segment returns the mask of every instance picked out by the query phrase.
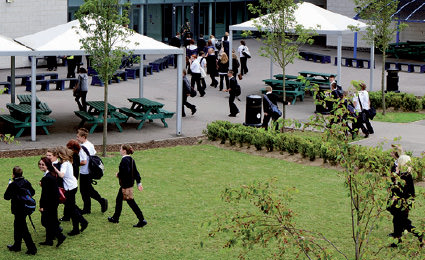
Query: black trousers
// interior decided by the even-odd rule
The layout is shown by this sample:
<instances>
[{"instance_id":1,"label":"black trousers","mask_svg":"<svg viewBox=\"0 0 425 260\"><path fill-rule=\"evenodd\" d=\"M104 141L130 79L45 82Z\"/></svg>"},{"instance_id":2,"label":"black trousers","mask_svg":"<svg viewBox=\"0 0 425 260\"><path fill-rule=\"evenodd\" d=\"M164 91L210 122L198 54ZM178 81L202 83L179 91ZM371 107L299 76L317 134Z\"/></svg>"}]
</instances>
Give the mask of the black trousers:
<instances>
[{"instance_id":1,"label":"black trousers","mask_svg":"<svg viewBox=\"0 0 425 260\"><path fill-rule=\"evenodd\" d=\"M58 69L57 68L57 57L55 56L47 56L47 67L49 71L54 70Z\"/></svg>"},{"instance_id":2,"label":"black trousers","mask_svg":"<svg viewBox=\"0 0 425 260\"><path fill-rule=\"evenodd\" d=\"M245 57L240 57L241 69L241 75L245 75L244 74L248 73L247 62L247 58Z\"/></svg>"},{"instance_id":3,"label":"black trousers","mask_svg":"<svg viewBox=\"0 0 425 260\"><path fill-rule=\"evenodd\" d=\"M122 188L120 187L118 191L118 193L116 199L115 211L113 217L114 219L119 220L122 210L123 199ZM135 199L131 200L127 200L127 203L136 215L139 220L139 221L143 221L144 219L143 213L142 212L134 200Z\"/></svg>"},{"instance_id":4,"label":"black trousers","mask_svg":"<svg viewBox=\"0 0 425 260\"><path fill-rule=\"evenodd\" d=\"M369 134L373 134L374 132L373 127L372 127L370 122L368 116L366 116L366 120L363 122L366 126L367 130L368 130ZM368 113L369 115L368 110L364 110L366 111L366 115L368 115Z\"/></svg>"},{"instance_id":5,"label":"black trousers","mask_svg":"<svg viewBox=\"0 0 425 260\"><path fill-rule=\"evenodd\" d=\"M21 214L17 214L16 216L15 214L14 225L14 242L13 246L17 249L21 249L21 244L23 239L24 240L28 250L32 250L37 248L36 247L33 241L30 233L27 226L26 219L26 215Z\"/></svg>"},{"instance_id":6,"label":"black trousers","mask_svg":"<svg viewBox=\"0 0 425 260\"><path fill-rule=\"evenodd\" d=\"M220 78L220 82L219 89L222 90L223 90L223 79L225 79L226 87L226 89L229 89L229 79L227 74L219 74Z\"/></svg>"},{"instance_id":7,"label":"black trousers","mask_svg":"<svg viewBox=\"0 0 425 260\"><path fill-rule=\"evenodd\" d=\"M230 94L229 99L229 103L230 113L231 115L235 115L240 112L239 111L239 110L234 102L236 97L235 96L234 94Z\"/></svg>"},{"instance_id":8,"label":"black trousers","mask_svg":"<svg viewBox=\"0 0 425 260\"><path fill-rule=\"evenodd\" d=\"M187 101L188 96L184 94L183 95L183 101L182 112L182 116L183 116L187 115L185 113L184 105L185 106L190 109L193 110L197 107L196 106L188 102Z\"/></svg>"},{"instance_id":9,"label":"black trousers","mask_svg":"<svg viewBox=\"0 0 425 260\"><path fill-rule=\"evenodd\" d=\"M213 71L215 72L212 72L209 74L211 79L211 85L215 86L216 88L218 84L218 82L215 78L215 73L217 72Z\"/></svg>"},{"instance_id":10,"label":"black trousers","mask_svg":"<svg viewBox=\"0 0 425 260\"><path fill-rule=\"evenodd\" d=\"M75 96L75 101L76 101L80 111L87 111L87 103L86 101L87 91L80 91L76 97ZM80 104L80 100L81 98L81 102Z\"/></svg>"},{"instance_id":11,"label":"black trousers","mask_svg":"<svg viewBox=\"0 0 425 260\"><path fill-rule=\"evenodd\" d=\"M59 225L57 207L53 207L51 208L44 208L44 210L41 214L41 224L45 227L46 231L46 241L50 242L54 240L56 238L63 238L64 236L61 231L59 227Z\"/></svg>"},{"instance_id":12,"label":"black trousers","mask_svg":"<svg viewBox=\"0 0 425 260\"><path fill-rule=\"evenodd\" d=\"M83 209L84 212L91 212L91 198L95 199L97 201L102 205L103 201L102 197L100 195L94 188L91 181L92 181L89 175L87 174L80 174L80 191L82 198L84 204Z\"/></svg>"},{"instance_id":13,"label":"black trousers","mask_svg":"<svg viewBox=\"0 0 425 260\"><path fill-rule=\"evenodd\" d=\"M192 71L191 83L191 87L194 88L196 82L197 88L197 89L202 97L205 93L205 91L201 84L201 79L202 81L201 74L199 73L193 73Z\"/></svg>"},{"instance_id":14,"label":"black trousers","mask_svg":"<svg viewBox=\"0 0 425 260\"><path fill-rule=\"evenodd\" d=\"M73 59L68 59L67 62L68 67L67 70L67 78L75 78L75 73L76 65L75 58Z\"/></svg>"},{"instance_id":15,"label":"black trousers","mask_svg":"<svg viewBox=\"0 0 425 260\"><path fill-rule=\"evenodd\" d=\"M76 189L66 191L65 194L66 199L65 204L64 211L64 215L70 217L72 221L73 229L74 230L78 231L79 229L79 224L82 223L86 223L87 221L81 214L80 210L79 210L77 204L76 206L75 198L78 188L74 188Z\"/></svg>"}]
</instances>

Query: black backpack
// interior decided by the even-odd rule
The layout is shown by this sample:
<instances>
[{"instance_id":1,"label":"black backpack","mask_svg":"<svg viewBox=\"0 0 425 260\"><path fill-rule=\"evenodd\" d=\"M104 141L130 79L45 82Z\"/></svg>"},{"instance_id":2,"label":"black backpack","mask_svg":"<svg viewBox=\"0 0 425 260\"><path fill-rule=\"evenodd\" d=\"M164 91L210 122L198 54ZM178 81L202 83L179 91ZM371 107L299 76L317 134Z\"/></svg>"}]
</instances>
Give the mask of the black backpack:
<instances>
[{"instance_id":1,"label":"black backpack","mask_svg":"<svg viewBox=\"0 0 425 260\"><path fill-rule=\"evenodd\" d=\"M241 88L239 84L237 82L235 86L232 90L236 97L238 97L241 93Z\"/></svg>"},{"instance_id":2,"label":"black backpack","mask_svg":"<svg viewBox=\"0 0 425 260\"><path fill-rule=\"evenodd\" d=\"M99 180L103 177L104 171L104 166L103 162L100 157L99 157L95 155L90 155L90 154L86 147L82 146L81 147L87 155L88 157L88 165L89 175L91 179ZM96 184L96 182L94 182L92 183Z\"/></svg>"},{"instance_id":3,"label":"black backpack","mask_svg":"<svg viewBox=\"0 0 425 260\"><path fill-rule=\"evenodd\" d=\"M32 196L29 190L25 188L20 187L17 195L17 199L21 202L24 208L24 210L23 210L25 215L30 215L35 211L36 207L36 202Z\"/></svg>"}]
</instances>

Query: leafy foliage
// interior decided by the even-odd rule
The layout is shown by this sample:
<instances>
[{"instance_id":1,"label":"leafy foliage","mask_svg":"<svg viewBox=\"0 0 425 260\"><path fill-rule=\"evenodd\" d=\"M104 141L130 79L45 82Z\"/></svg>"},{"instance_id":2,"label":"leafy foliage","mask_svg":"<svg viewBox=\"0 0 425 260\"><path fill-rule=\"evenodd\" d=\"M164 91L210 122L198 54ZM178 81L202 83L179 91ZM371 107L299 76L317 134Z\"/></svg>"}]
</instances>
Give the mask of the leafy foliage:
<instances>
[{"instance_id":1,"label":"leafy foliage","mask_svg":"<svg viewBox=\"0 0 425 260\"><path fill-rule=\"evenodd\" d=\"M260 245L267 248L269 244L276 243L278 246L271 248L271 257L279 259L285 259L285 254L295 248L297 249L296 257L299 258L301 254L306 256L310 259L314 258L319 259L332 259L332 254L325 246L330 245L335 246L327 240L322 234L308 231L298 228L294 220L294 213L289 206L292 199L292 194L296 192L295 188L278 189L273 183L277 180L273 179L265 182L255 182L250 185L244 185L239 188L226 187L222 195L222 199L227 203L233 205L234 210L227 212L216 220L217 226L210 232L210 236L214 236L219 232L228 233L230 236L225 246L230 248L236 246L239 242L246 250L241 252L239 257L243 259L247 250L252 249L254 245ZM252 206L240 211L238 204L248 202Z\"/></svg>"},{"instance_id":2,"label":"leafy foliage","mask_svg":"<svg viewBox=\"0 0 425 260\"><path fill-rule=\"evenodd\" d=\"M125 45L129 43L128 37L134 32L126 27L129 23L128 14L128 9L129 3L122 5L120 0L86 0L81 6L76 15L80 23L81 30L88 36L80 40L83 48L90 57L92 65L97 72L99 77L104 83L104 95L105 109L103 127L103 156L106 156L107 135L108 101L108 82L121 64L122 57L129 54ZM122 7L122 12L119 11Z\"/></svg>"},{"instance_id":3,"label":"leafy foliage","mask_svg":"<svg viewBox=\"0 0 425 260\"><path fill-rule=\"evenodd\" d=\"M301 45L313 43L312 36L316 33L312 30L307 29L297 23L294 14L295 11L298 7L294 0L259 0L258 5L248 4L249 11L255 15L260 16L254 22L254 24L261 35L261 41L263 44L260 48L260 55L270 58L281 67L283 75L285 75L285 68L288 64L293 63L294 59L299 58L298 50ZM283 88L283 100L286 101L286 92L284 87ZM285 118L286 113L284 105L282 113L282 117ZM285 79L283 79L283 87L285 84Z\"/></svg>"}]
</instances>

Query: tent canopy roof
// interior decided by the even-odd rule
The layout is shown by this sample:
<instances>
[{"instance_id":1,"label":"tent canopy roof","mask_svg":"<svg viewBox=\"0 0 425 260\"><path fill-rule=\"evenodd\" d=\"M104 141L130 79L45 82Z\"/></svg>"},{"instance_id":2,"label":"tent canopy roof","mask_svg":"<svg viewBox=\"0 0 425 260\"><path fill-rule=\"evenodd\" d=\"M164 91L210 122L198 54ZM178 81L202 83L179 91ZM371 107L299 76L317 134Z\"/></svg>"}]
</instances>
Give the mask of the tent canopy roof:
<instances>
[{"instance_id":1,"label":"tent canopy roof","mask_svg":"<svg viewBox=\"0 0 425 260\"><path fill-rule=\"evenodd\" d=\"M26 56L30 54L32 50L14 41L10 38L3 36L0 35L0 56Z\"/></svg>"},{"instance_id":2,"label":"tent canopy roof","mask_svg":"<svg viewBox=\"0 0 425 260\"><path fill-rule=\"evenodd\" d=\"M78 19L70 22L53 27L33 34L17 38L16 41L34 50L34 55L38 56L61 55L86 55L79 40L87 36L81 28ZM126 47L129 50L134 52L134 54L181 54L182 50L168 45L143 35L135 33L126 39L130 41L130 44L116 43L120 46ZM78 30L81 33L77 33Z\"/></svg>"},{"instance_id":3,"label":"tent canopy roof","mask_svg":"<svg viewBox=\"0 0 425 260\"><path fill-rule=\"evenodd\" d=\"M366 24L343 15L329 11L310 3L304 2L299 4L294 14L297 24L301 25L305 28L314 30L319 34L350 34L354 32L349 28L349 25L353 26L357 26L361 30L365 30ZM262 18L258 18L236 25L230 26L230 30L249 31L256 31L258 30L255 24L259 22Z\"/></svg>"}]
</instances>

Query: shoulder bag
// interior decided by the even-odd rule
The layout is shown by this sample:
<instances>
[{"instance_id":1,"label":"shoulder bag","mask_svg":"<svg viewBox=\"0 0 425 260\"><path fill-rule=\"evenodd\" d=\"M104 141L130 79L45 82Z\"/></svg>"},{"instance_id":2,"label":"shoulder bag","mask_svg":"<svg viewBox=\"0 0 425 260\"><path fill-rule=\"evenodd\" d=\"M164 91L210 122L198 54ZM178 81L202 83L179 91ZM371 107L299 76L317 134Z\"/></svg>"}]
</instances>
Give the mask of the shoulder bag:
<instances>
[{"instance_id":1,"label":"shoulder bag","mask_svg":"<svg viewBox=\"0 0 425 260\"><path fill-rule=\"evenodd\" d=\"M360 100L360 96L359 95L357 96L358 98L361 110L360 115L359 115L362 120L362 122L366 122L367 121L367 117L368 117L365 110L363 110L362 104Z\"/></svg>"},{"instance_id":2,"label":"shoulder bag","mask_svg":"<svg viewBox=\"0 0 425 260\"><path fill-rule=\"evenodd\" d=\"M131 187L127 188L122 188L123 200L127 201L128 200L133 200L134 198L134 190L132 185ZM134 182L134 175L133 170L134 160L135 159L131 158L131 164L132 162L131 171L132 179Z\"/></svg>"},{"instance_id":3,"label":"shoulder bag","mask_svg":"<svg viewBox=\"0 0 425 260\"><path fill-rule=\"evenodd\" d=\"M267 96L267 95L263 94L265 95L263 95L265 99L268 103L271 111L272 111L272 115L271 113L272 118L277 118L283 115L282 114L282 113L276 105L271 102Z\"/></svg>"},{"instance_id":4,"label":"shoulder bag","mask_svg":"<svg viewBox=\"0 0 425 260\"><path fill-rule=\"evenodd\" d=\"M244 56L245 57L248 59L251 58L250 52L249 51L247 47L245 46L243 50L242 49L242 53Z\"/></svg>"}]
</instances>

